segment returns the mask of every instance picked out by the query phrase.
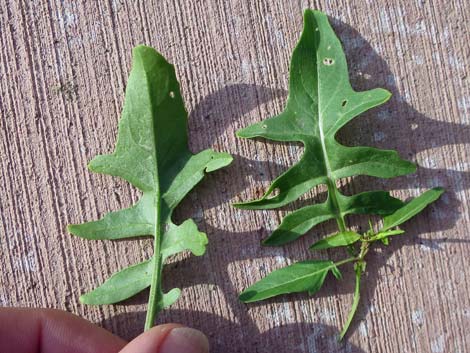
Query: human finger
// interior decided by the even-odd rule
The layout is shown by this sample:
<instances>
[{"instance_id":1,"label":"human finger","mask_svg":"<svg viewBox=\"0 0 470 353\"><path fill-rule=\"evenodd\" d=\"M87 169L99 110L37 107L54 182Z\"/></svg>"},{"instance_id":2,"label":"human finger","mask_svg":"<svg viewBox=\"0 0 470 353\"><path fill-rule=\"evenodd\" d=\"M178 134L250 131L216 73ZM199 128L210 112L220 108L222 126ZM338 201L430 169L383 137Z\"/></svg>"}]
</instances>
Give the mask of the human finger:
<instances>
[{"instance_id":1,"label":"human finger","mask_svg":"<svg viewBox=\"0 0 470 353\"><path fill-rule=\"evenodd\" d=\"M101 328L75 315L60 310L48 309L2 308L0 312L0 346L4 352L27 353L35 352L48 353L94 353L98 352L107 353L116 353L125 346L126 342L120 338Z\"/></svg>"},{"instance_id":2,"label":"human finger","mask_svg":"<svg viewBox=\"0 0 470 353\"><path fill-rule=\"evenodd\" d=\"M120 353L209 353L209 345L207 337L201 332L195 329L175 324L167 324L153 327L153 328L143 333L130 342Z\"/></svg>"}]
</instances>

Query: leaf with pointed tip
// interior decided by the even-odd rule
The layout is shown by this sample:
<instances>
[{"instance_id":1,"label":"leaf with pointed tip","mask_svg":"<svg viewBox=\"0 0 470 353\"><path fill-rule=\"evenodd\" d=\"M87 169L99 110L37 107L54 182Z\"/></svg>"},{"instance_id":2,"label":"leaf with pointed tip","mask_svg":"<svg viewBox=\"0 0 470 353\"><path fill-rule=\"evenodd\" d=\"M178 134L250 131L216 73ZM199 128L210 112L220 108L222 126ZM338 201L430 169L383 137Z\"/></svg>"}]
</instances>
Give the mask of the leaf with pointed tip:
<instances>
[{"instance_id":1,"label":"leaf with pointed tip","mask_svg":"<svg viewBox=\"0 0 470 353\"><path fill-rule=\"evenodd\" d=\"M151 235L154 230L155 225L150 212L145 212L152 207L153 199L150 194L145 194L136 204L129 208L109 213L100 220L88 222L83 224L73 224L68 226L68 231L75 235L83 238L92 240L119 239L131 237Z\"/></svg>"},{"instance_id":2,"label":"leaf with pointed tip","mask_svg":"<svg viewBox=\"0 0 470 353\"><path fill-rule=\"evenodd\" d=\"M389 100L390 92L380 88L362 92L353 91L349 81L346 59L340 43L329 23L326 15L318 11L306 10L304 16L304 30L292 56L290 70L289 96L285 110L279 115L238 131L237 136L244 138L261 137L277 141L295 141L303 143L305 150L299 162L275 180L261 199L236 205L241 208L256 209L276 208L291 202L318 184L325 184L332 180L358 175L367 175L376 177L389 178L414 172L416 168L412 163L401 159L395 151L389 151L368 147L348 147L342 145L334 138L341 128L359 114ZM274 190L278 190L277 196L270 197Z\"/></svg>"},{"instance_id":3,"label":"leaf with pointed tip","mask_svg":"<svg viewBox=\"0 0 470 353\"><path fill-rule=\"evenodd\" d=\"M396 230L392 230L382 231L378 233L374 236L370 238L367 239L368 242L372 242L375 241L380 240L385 243L384 244L388 245L388 237L396 235L400 235L404 233L406 233L402 230L398 229Z\"/></svg>"},{"instance_id":4,"label":"leaf with pointed tip","mask_svg":"<svg viewBox=\"0 0 470 353\"><path fill-rule=\"evenodd\" d=\"M427 206L431 203L435 201L444 193L444 189L440 187L436 187L425 192L421 195L415 198L396 211L392 214L384 218L384 223L381 232L388 230L397 226L405 222L419 213Z\"/></svg>"},{"instance_id":5,"label":"leaf with pointed tip","mask_svg":"<svg viewBox=\"0 0 470 353\"><path fill-rule=\"evenodd\" d=\"M304 144L304 152L299 162L293 166L275 180L260 199L234 205L243 209L270 209L283 206L295 200L312 188L320 184L326 184L328 188L328 199L323 203L304 207L286 216L279 227L264 241L264 245L282 245L296 239L317 225L334 218L340 226L340 230L344 230L344 217L348 214L371 214L386 215L392 213L404 204L383 192L370 192L352 196L343 196L336 187L336 180L357 175L365 175L386 178L407 174L416 170L415 165L400 158L396 151L388 151L367 147L350 147L341 145L335 138L341 128L359 114L388 100L391 94L383 89L375 89L364 92L355 92L349 82L346 59L339 40L328 22L327 16L321 12L306 10L304 14L304 29L292 56L290 70L289 96L285 110L281 114L238 131L238 136L245 138L261 137L278 141L296 141ZM275 190L277 195L271 196Z\"/></svg>"},{"instance_id":6,"label":"leaf with pointed tip","mask_svg":"<svg viewBox=\"0 0 470 353\"><path fill-rule=\"evenodd\" d=\"M278 295L297 292L307 292L311 295L318 291L321 287L329 271L331 271L339 279L340 273L335 264L331 261L323 261L311 260L296 263L278 270L274 271L241 293L239 297L241 301L248 303L270 298Z\"/></svg>"},{"instance_id":7,"label":"leaf with pointed tip","mask_svg":"<svg viewBox=\"0 0 470 353\"><path fill-rule=\"evenodd\" d=\"M150 286L152 273L152 260L148 260L126 268L114 274L100 286L90 292L85 294L80 297L80 302L91 305L112 304L122 301L131 297Z\"/></svg>"},{"instance_id":8,"label":"leaf with pointed tip","mask_svg":"<svg viewBox=\"0 0 470 353\"><path fill-rule=\"evenodd\" d=\"M263 242L264 245L277 246L285 244L298 238L306 233L312 228L317 225L328 220L335 218L334 207L331 202L330 196L327 201L323 203L303 207L291 213L284 217L280 226L267 238ZM374 191L357 194L352 196L345 196L338 193L337 200L344 215L353 214L369 214L386 215L392 213L396 210L404 205L402 201L390 196L388 192L380 191Z\"/></svg>"},{"instance_id":9,"label":"leaf with pointed tip","mask_svg":"<svg viewBox=\"0 0 470 353\"><path fill-rule=\"evenodd\" d=\"M123 178L142 191L142 198L132 207L110 213L99 220L77 225L71 225L67 228L72 234L88 239L118 239L139 236L153 236L155 252L151 260L129 267L117 273L95 290L81 297L84 304L113 303L127 298L150 286L149 315L145 326L152 325L155 314L164 307L174 302L181 292L177 288L165 294L161 289L161 268L166 257L185 250L190 250L196 255L203 255L207 241L206 235L198 231L193 220L187 220L180 225L176 225L171 221L172 212L191 189L201 181L205 172L210 172L231 164L232 158L229 154L206 150L194 155L188 150L187 131L187 115L173 65L169 64L160 54L150 47L139 46L133 49L133 64L126 89L125 101L120 122L115 150L112 154L96 156L89 164L89 170Z\"/></svg>"},{"instance_id":10,"label":"leaf with pointed tip","mask_svg":"<svg viewBox=\"0 0 470 353\"><path fill-rule=\"evenodd\" d=\"M353 231L344 231L346 232L341 232L325 238L318 241L309 248L313 250L318 250L327 249L335 247L346 246L353 244L361 239L361 235Z\"/></svg>"}]
</instances>

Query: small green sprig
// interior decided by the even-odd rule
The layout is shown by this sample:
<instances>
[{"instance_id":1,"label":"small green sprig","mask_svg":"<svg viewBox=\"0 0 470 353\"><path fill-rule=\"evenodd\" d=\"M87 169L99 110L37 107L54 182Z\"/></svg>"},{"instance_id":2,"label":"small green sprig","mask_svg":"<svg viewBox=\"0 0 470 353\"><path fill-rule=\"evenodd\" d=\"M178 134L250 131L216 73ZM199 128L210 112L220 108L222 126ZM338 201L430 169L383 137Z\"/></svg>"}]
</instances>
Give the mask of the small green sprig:
<instances>
[{"instance_id":1,"label":"small green sprig","mask_svg":"<svg viewBox=\"0 0 470 353\"><path fill-rule=\"evenodd\" d=\"M359 303L361 278L366 268L366 256L374 243L379 241L387 246L390 237L405 233L397 227L419 213L429 204L437 200L444 191L440 188L431 189L407 203L393 197L384 191L370 191L350 196L343 195L336 185L339 179L360 175L389 178L412 173L417 169L414 164L400 158L397 152L367 147L350 147L342 145L336 140L336 135L340 129L359 114L385 102L390 98L390 92L379 88L364 92L355 92L350 85L346 60L341 44L330 25L325 14L318 11L306 10L304 16L304 30L292 56L290 71L289 96L285 110L281 114L238 131L238 136L244 138L261 137L278 141L295 141L303 143L305 149L300 161L274 180L264 195L260 199L234 205L243 209L271 209L283 206L294 201L314 187L321 184L326 185L328 196L326 202L305 206L287 215L276 230L263 241L263 245L280 246L298 238L320 223L334 219L338 226L338 233L318 241L311 246L311 250L319 250L337 247L346 247L349 257L337 262L326 260L311 260L299 262L272 272L240 294L240 300L246 303L258 301L282 294L307 291L311 295L321 288L329 272L339 279L341 275L339 267L349 264L353 264L356 281L352 306L344 327L340 334L340 340L344 337L353 319ZM346 218L348 214L373 214L384 217L382 226L377 232L370 223L370 229L362 234L348 229Z\"/></svg>"}]
</instances>

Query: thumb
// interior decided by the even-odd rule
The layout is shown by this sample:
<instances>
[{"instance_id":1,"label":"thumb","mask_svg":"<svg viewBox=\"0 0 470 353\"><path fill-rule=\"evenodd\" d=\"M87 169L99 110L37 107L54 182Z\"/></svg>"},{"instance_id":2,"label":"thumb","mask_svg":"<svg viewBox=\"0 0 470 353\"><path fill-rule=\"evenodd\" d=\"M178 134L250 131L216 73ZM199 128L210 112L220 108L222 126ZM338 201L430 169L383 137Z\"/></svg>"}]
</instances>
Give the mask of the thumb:
<instances>
[{"instance_id":1,"label":"thumb","mask_svg":"<svg viewBox=\"0 0 470 353\"><path fill-rule=\"evenodd\" d=\"M123 348L119 353L209 353L209 345L207 337L201 332L197 330L176 324L167 324L154 327L138 336Z\"/></svg>"}]
</instances>

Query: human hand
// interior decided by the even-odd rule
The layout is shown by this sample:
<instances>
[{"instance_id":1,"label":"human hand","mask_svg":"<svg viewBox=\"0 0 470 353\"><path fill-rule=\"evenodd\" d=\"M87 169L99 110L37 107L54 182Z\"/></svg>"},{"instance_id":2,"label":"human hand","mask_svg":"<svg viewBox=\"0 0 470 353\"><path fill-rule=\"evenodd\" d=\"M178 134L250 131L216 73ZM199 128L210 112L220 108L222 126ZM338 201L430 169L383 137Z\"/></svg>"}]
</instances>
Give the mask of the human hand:
<instances>
[{"instance_id":1,"label":"human hand","mask_svg":"<svg viewBox=\"0 0 470 353\"><path fill-rule=\"evenodd\" d=\"M45 353L176 353L209 353L209 345L206 336L197 330L176 324L168 324L156 326L140 335L129 343L101 328L75 315L59 310L45 309L1 308L0 313L0 353L30 353L34 352Z\"/></svg>"}]
</instances>

